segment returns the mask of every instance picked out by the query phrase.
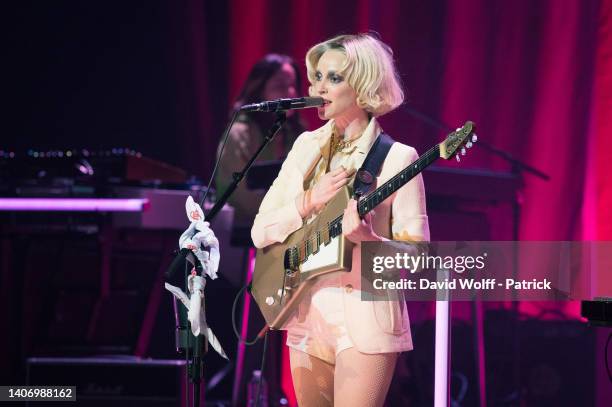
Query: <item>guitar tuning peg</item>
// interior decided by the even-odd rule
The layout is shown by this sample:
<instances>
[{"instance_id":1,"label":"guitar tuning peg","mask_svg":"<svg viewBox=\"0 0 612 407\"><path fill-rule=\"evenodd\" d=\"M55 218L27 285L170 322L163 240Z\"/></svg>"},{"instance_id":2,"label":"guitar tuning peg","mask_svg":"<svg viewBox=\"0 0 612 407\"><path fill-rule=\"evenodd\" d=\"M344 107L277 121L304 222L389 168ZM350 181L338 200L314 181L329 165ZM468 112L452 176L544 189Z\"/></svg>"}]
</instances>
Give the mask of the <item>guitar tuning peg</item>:
<instances>
[{"instance_id":1,"label":"guitar tuning peg","mask_svg":"<svg viewBox=\"0 0 612 407\"><path fill-rule=\"evenodd\" d=\"M462 147L461 151L461 155L465 156L466 155L466 151L465 147Z\"/></svg>"},{"instance_id":2,"label":"guitar tuning peg","mask_svg":"<svg viewBox=\"0 0 612 407\"><path fill-rule=\"evenodd\" d=\"M456 157L456 161L459 162L461 161L460 156L458 155L454 156Z\"/></svg>"},{"instance_id":3,"label":"guitar tuning peg","mask_svg":"<svg viewBox=\"0 0 612 407\"><path fill-rule=\"evenodd\" d=\"M466 146L468 149L472 147L473 145L474 144L470 141L469 140L466 144Z\"/></svg>"},{"instance_id":4,"label":"guitar tuning peg","mask_svg":"<svg viewBox=\"0 0 612 407\"><path fill-rule=\"evenodd\" d=\"M475 134L473 134L472 137L472 143L476 143L478 139L477 135Z\"/></svg>"}]
</instances>

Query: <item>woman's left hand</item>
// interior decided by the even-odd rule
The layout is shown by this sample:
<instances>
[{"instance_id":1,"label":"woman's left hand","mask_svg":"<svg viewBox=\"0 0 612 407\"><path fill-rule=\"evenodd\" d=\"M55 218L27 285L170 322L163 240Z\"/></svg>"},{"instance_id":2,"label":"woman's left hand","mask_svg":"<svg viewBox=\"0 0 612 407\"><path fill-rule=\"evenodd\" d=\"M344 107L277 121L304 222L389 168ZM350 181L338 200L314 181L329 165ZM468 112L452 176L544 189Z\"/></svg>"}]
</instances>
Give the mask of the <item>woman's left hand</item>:
<instances>
[{"instance_id":1,"label":"woman's left hand","mask_svg":"<svg viewBox=\"0 0 612 407\"><path fill-rule=\"evenodd\" d=\"M382 239L373 231L372 222L372 211L366 214L363 219L360 219L357 209L357 201L351 198L344 212L342 223L342 229L343 235L353 243L358 244L362 241L377 241Z\"/></svg>"}]
</instances>

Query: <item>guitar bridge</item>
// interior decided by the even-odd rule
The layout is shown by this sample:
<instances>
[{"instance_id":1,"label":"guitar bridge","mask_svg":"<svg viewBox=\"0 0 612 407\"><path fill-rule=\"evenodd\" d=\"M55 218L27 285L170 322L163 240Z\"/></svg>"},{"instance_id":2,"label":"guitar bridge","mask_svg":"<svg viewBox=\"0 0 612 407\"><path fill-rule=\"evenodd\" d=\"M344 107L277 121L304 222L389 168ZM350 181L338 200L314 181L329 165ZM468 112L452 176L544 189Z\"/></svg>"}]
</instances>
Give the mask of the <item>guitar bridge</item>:
<instances>
[{"instance_id":1,"label":"guitar bridge","mask_svg":"<svg viewBox=\"0 0 612 407\"><path fill-rule=\"evenodd\" d=\"M288 275L298 271L299 265L299 259L298 252L297 248L294 246L287 249L284 254L284 267Z\"/></svg>"}]
</instances>

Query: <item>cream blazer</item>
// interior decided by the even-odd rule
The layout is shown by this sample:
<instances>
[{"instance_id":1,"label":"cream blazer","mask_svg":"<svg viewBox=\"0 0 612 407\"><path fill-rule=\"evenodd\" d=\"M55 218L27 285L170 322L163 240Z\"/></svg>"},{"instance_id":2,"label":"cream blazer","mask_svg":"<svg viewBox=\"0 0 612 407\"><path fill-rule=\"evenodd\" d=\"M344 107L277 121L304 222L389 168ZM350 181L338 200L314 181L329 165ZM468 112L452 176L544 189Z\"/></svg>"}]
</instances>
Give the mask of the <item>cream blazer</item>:
<instances>
[{"instance_id":1,"label":"cream blazer","mask_svg":"<svg viewBox=\"0 0 612 407\"><path fill-rule=\"evenodd\" d=\"M262 201L250 234L255 246L259 248L285 240L289 234L300 228L304 223L295 204L295 199L304 189L304 183L322 156L332 134L333 119L317 130L302 133L296 140L276 179ZM352 254L352 268L350 273L342 273L343 298L347 330L356 348L363 353L382 353L403 351L412 349L412 342L406 305L404 301L390 300L398 293L389 293L390 301L361 301L360 283L361 263L360 245L355 245ZM429 241L429 230L422 176L420 174L374 209L373 229L380 236L397 240ZM419 158L416 149L397 142L392 145L376 180L376 186L382 184ZM381 129L374 117L356 144L351 156L351 169L359 169Z\"/></svg>"}]
</instances>

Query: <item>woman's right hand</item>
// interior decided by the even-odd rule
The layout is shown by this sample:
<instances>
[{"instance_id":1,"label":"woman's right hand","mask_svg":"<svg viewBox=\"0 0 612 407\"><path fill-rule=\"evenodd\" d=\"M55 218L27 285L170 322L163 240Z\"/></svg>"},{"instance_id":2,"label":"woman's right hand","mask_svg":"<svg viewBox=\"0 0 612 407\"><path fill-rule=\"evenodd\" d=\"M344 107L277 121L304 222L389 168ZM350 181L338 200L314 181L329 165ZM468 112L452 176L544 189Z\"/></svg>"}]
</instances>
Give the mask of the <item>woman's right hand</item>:
<instances>
[{"instance_id":1,"label":"woman's right hand","mask_svg":"<svg viewBox=\"0 0 612 407\"><path fill-rule=\"evenodd\" d=\"M298 210L303 218L310 216L314 212L318 212L327 202L333 198L342 187L348 184L354 172L346 169L342 166L323 175L313 187L297 197L296 202Z\"/></svg>"}]
</instances>

